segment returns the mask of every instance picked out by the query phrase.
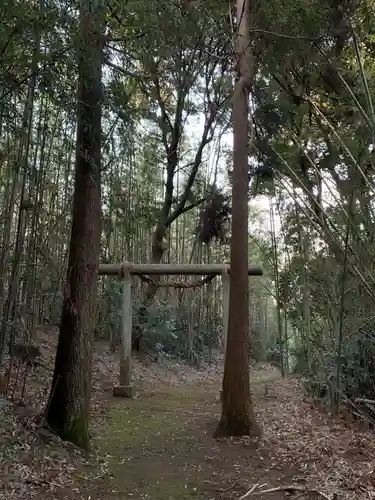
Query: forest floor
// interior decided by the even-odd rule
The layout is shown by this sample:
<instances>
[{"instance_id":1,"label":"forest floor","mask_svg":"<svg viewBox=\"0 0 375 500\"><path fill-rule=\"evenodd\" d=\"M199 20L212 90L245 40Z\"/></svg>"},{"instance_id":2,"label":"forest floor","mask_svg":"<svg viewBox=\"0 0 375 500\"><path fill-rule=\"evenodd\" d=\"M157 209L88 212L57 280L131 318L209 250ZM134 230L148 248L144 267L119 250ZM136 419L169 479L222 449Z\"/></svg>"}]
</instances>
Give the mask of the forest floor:
<instances>
[{"instance_id":1,"label":"forest floor","mask_svg":"<svg viewBox=\"0 0 375 500\"><path fill-rule=\"evenodd\" d=\"M85 454L39 427L38 420L49 388L52 360L51 335L42 340L46 362L32 375L24 403L3 405L0 411L0 499L30 500L38 497L42 500L123 500L127 499L174 500L238 500L249 491L248 497L263 500L289 499L310 500L319 499L358 500L375 498L375 436L373 432L320 412L305 399L297 379L282 380L275 368L265 365L252 368L252 388L257 418L263 429L262 438L255 440L248 438L214 440L212 436L220 414L219 392L222 374L222 363L214 363L200 371L176 364L163 368L155 364L135 361L134 372L138 396L131 400L111 397L112 382L117 379L118 365L116 356L101 345L97 345L94 357L92 427L93 451ZM261 493L272 488L277 490Z\"/></svg>"}]
</instances>

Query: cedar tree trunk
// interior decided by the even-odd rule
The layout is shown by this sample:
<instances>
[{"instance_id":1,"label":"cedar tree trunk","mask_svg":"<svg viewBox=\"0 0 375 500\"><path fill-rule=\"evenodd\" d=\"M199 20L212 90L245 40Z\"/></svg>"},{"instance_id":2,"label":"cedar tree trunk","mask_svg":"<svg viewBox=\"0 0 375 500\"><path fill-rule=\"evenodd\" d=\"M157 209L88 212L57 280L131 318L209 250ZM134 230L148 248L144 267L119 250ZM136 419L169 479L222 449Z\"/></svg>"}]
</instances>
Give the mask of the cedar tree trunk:
<instances>
[{"instance_id":1,"label":"cedar tree trunk","mask_svg":"<svg viewBox=\"0 0 375 500\"><path fill-rule=\"evenodd\" d=\"M249 0L237 0L237 19L238 33L236 83L234 90L232 114L233 128L233 163L232 207L231 264L228 335L224 371L222 401L222 412L216 435L225 436L256 435L261 431L255 421L250 391L248 351L249 314L248 309L248 172L249 137L248 103L250 87L254 77L254 71L255 62L252 56L249 33L250 9Z\"/></svg>"},{"instance_id":2,"label":"cedar tree trunk","mask_svg":"<svg viewBox=\"0 0 375 500\"><path fill-rule=\"evenodd\" d=\"M52 387L46 422L62 439L70 441L86 449L89 442L88 423L91 387L92 344L96 313L96 295L97 279L100 251L101 225L101 199L100 176L101 146L101 75L103 54L101 24L102 15L101 8L94 0L81 0L80 13L80 38L78 52L79 70L75 183L71 237L66 285Z\"/></svg>"}]
</instances>

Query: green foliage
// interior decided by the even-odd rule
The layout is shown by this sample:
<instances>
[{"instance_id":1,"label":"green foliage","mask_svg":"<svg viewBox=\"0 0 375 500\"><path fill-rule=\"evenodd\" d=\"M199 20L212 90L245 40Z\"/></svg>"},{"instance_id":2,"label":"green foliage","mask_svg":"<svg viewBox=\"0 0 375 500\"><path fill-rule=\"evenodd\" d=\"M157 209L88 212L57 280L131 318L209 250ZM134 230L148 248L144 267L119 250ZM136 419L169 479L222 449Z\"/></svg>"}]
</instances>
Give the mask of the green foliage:
<instances>
[{"instance_id":1,"label":"green foliage","mask_svg":"<svg viewBox=\"0 0 375 500\"><path fill-rule=\"evenodd\" d=\"M100 302L101 306L98 311L98 317L97 321L99 333L97 334L102 338L110 339L113 347L117 345L120 341L121 321L121 317L123 294L122 280L112 280L106 284L100 297Z\"/></svg>"},{"instance_id":2,"label":"green foliage","mask_svg":"<svg viewBox=\"0 0 375 500\"><path fill-rule=\"evenodd\" d=\"M360 332L347 343L341 359L342 365L342 385L344 393L353 400L358 397L373 400L375 399L375 338L372 332L368 334L364 332Z\"/></svg>"},{"instance_id":3,"label":"green foliage","mask_svg":"<svg viewBox=\"0 0 375 500\"><path fill-rule=\"evenodd\" d=\"M358 397L375 401L375 337L361 332L356 334L346 343L339 360L335 351L321 351L321 359L315 358L309 371L307 360L307 351L303 349L296 350L293 354L296 360L294 371L305 377L304 383L307 394L316 399L324 400L329 407L333 407L336 403L336 398L339 397L345 405L347 397L354 403ZM339 385L336 380L337 363L341 363L341 372ZM337 397L337 386L339 391Z\"/></svg>"},{"instance_id":4,"label":"green foliage","mask_svg":"<svg viewBox=\"0 0 375 500\"><path fill-rule=\"evenodd\" d=\"M158 352L169 357L177 357L186 360L195 364L199 364L197 356L207 357L212 348L218 348L218 334L222 328L222 319L214 316L205 321L204 319L196 323L192 323L191 312L187 306L182 306L176 309L170 306L166 301L159 303L158 307L149 308L146 312L144 318L144 334L142 340L142 345L146 352Z\"/></svg>"},{"instance_id":5,"label":"green foliage","mask_svg":"<svg viewBox=\"0 0 375 500\"><path fill-rule=\"evenodd\" d=\"M300 347L292 350L291 354L294 360L294 363L292 372L298 374L306 376L310 376L308 365L308 352L306 348L307 347Z\"/></svg>"},{"instance_id":6,"label":"green foliage","mask_svg":"<svg viewBox=\"0 0 375 500\"><path fill-rule=\"evenodd\" d=\"M296 372L308 376L314 385L332 387L338 359L342 366L339 385L349 396L373 397L372 343L357 332L373 314L375 264L374 197L375 171L373 158L375 77L374 52L375 7L367 2L318 0L276 1L261 4L253 22L254 49L258 57L258 71L252 91L252 120L254 132L250 161L252 174L264 166L263 175L252 175L253 195L265 194L275 199L282 224L276 242L280 270L276 289L274 250L268 228L269 215L256 212L252 197L249 210L250 232L249 261L262 264L266 275L250 290L254 342L267 352L269 361L279 364L287 346L279 344L275 297L296 333L288 332ZM103 67L103 125L102 174L103 223L102 262L149 261L152 250L152 235L164 207L166 175L172 152L177 154L172 181L171 211L178 205L200 146L196 131L216 104L220 110L214 121L216 139L229 129L233 65L233 35L226 2L194 2L159 1L131 2L115 2L115 9L107 14L106 46ZM76 4L5 0L0 17L0 41L3 70L0 75L0 139L2 219L0 310L17 276L21 276L14 295L23 299L22 307L14 304L14 311L25 308L28 327L58 317L63 288L67 242L69 235L75 149L77 67L75 53L78 37ZM145 348L192 361L194 356L205 356L217 343L223 329L219 284L215 291L204 291L196 301L184 300L176 307L164 299L146 311ZM208 154L202 156L185 204L191 208L173 222L163 240L166 262L222 262L229 258L228 242L212 243L209 256L196 240L196 227L200 225L201 201L214 188L229 193L228 171L233 160L227 144L212 141ZM109 278L99 281L99 334L117 344L121 325L122 282ZM134 286L134 318L142 292L138 281ZM18 243L25 252L13 262L13 253ZM347 277L342 275L345 250L349 261ZM30 200L29 210L21 202L22 191ZM344 239L349 223L350 233L346 250ZM262 232L254 228L261 219ZM339 346L340 326L344 337ZM31 118L24 120L30 107Z\"/></svg>"}]
</instances>

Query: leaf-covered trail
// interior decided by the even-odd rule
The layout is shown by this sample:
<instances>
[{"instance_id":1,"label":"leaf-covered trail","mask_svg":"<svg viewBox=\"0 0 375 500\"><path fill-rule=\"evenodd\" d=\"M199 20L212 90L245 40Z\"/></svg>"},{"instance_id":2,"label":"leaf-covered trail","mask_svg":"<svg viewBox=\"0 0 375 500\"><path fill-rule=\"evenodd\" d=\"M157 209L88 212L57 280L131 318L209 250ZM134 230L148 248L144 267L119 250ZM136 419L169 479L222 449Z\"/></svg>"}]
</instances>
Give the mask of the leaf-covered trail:
<instances>
[{"instance_id":1,"label":"leaf-covered trail","mask_svg":"<svg viewBox=\"0 0 375 500\"><path fill-rule=\"evenodd\" d=\"M375 500L375 450L374 431L361 431L358 426L350 426L319 412L304 401L298 382L292 378L283 381L270 366L261 366L252 371L252 385L257 417L263 429L263 438L256 442L246 439L216 441L211 437L221 412L218 396L222 375L222 359L199 372L180 364L168 369L135 360L133 370L136 386L141 389L138 398L133 400L115 399L111 396L112 383L118 376L118 359L113 355L97 346L94 358L92 428L94 453L87 455L36 425L45 406L53 370L36 369L30 382L28 398L24 405L8 405L0 410L0 499L9 500L124 500L128 499L177 500L237 500L258 483L264 489L294 485L301 488L290 493L281 491L255 496L261 500L285 499L314 500L324 498L311 492L305 495L302 489L317 489L330 499L337 493L337 500ZM53 367L52 352L50 348L51 359L45 366Z\"/></svg>"},{"instance_id":2,"label":"leaf-covered trail","mask_svg":"<svg viewBox=\"0 0 375 500\"><path fill-rule=\"evenodd\" d=\"M321 492L329 499L336 492L339 499L364 499L375 498L373 487L375 483L374 466L375 449L373 436L322 415L303 401L297 381L275 378L275 372L261 371L253 376L252 383L257 415L264 432L262 439L255 442L247 438L216 441L211 437L219 416L220 406L218 399L219 381L195 381L172 387L163 387L133 400L107 400L100 419L95 416L94 437L103 458L100 470L90 471L90 480L81 491L82 498L95 500L124 499L181 500L197 499L214 500L237 499L258 483L257 490L294 485L300 487L295 491L258 494L257 499L281 499L285 498L312 499L324 498L313 489Z\"/></svg>"}]
</instances>

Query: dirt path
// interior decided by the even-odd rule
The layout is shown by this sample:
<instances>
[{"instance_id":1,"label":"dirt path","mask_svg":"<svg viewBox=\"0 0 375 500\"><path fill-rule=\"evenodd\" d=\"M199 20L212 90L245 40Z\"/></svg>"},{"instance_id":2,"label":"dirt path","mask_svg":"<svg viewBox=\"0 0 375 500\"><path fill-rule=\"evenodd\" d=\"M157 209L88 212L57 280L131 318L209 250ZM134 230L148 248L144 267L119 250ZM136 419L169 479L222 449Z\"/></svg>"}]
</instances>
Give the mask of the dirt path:
<instances>
[{"instance_id":1,"label":"dirt path","mask_svg":"<svg viewBox=\"0 0 375 500\"><path fill-rule=\"evenodd\" d=\"M374 450L369 448L369 436L348 428L343 423L331 421L301 401L301 395L296 381L281 380L271 372L260 372L252 379L252 384L257 414L264 431L264 437L256 442L247 438L217 441L211 437L221 411L218 396L219 384L211 382L203 385L196 382L161 390L134 400L112 400L108 402L103 419L96 422L94 430L95 440L104 459L100 471L90 472L90 487L83 492L82 498L94 500L122 499L183 500L197 499L214 500L237 499L257 483L264 489L293 485L300 489L294 491L259 494L254 498L265 500L290 498L311 499L333 498L333 493L340 493L339 499L368 499L375 480L372 470ZM318 489L324 496L313 490Z\"/></svg>"},{"instance_id":2,"label":"dirt path","mask_svg":"<svg viewBox=\"0 0 375 500\"><path fill-rule=\"evenodd\" d=\"M216 440L211 437L220 416L219 390L222 377L222 365L212 366L201 372L178 366L175 373L162 373L154 367L138 363L134 371L137 386L141 388L139 397L133 400L115 399L111 396L112 381L117 378L118 364L114 358L100 354L95 365L92 421L91 426L96 453L87 455L38 427L35 417L42 407L38 386L32 394L34 405L9 405L0 411L0 500L11 500L149 500L237 500L253 487L258 495L246 497L264 500L364 500L375 499L375 447L374 432L350 425L319 412L305 400L296 379L281 379L278 373L268 366L259 367L252 372L252 388L257 419L263 430L263 437L256 441L247 438ZM277 487L279 491L263 493L259 491ZM45 375L40 380L47 380L45 386L49 388L50 382ZM279 490L289 486L295 487L289 491Z\"/></svg>"},{"instance_id":3,"label":"dirt path","mask_svg":"<svg viewBox=\"0 0 375 500\"><path fill-rule=\"evenodd\" d=\"M238 445L212 439L212 434L217 423L220 409L218 398L219 386L215 384L204 385L187 383L183 386L160 390L153 394L130 401L117 400L110 404L109 413L95 429L95 439L102 455L107 457L105 467L111 476L111 491L108 490L109 481L103 478L97 482L98 490L91 494L93 499L104 499L151 498L155 500L186 500L196 498L216 498L223 490L240 485L250 473L253 481L255 477L254 462L249 460L257 448L257 443L244 442L240 455ZM265 383L275 379L275 373L268 374L262 379L257 381L256 388L259 394L264 393ZM259 453L257 459L260 475L264 465L265 456L261 461ZM247 460L248 464L240 463Z\"/></svg>"}]
</instances>

